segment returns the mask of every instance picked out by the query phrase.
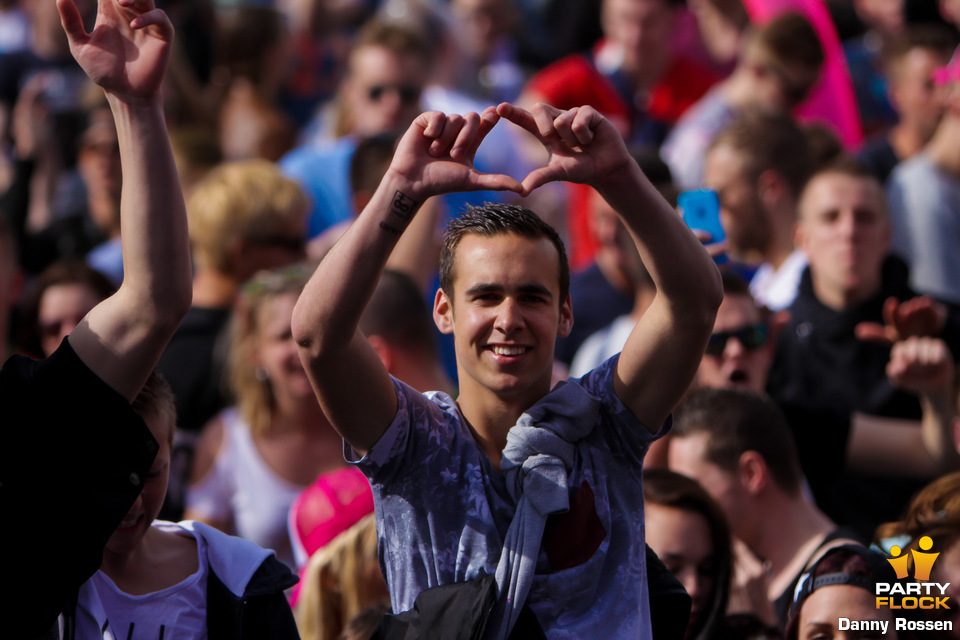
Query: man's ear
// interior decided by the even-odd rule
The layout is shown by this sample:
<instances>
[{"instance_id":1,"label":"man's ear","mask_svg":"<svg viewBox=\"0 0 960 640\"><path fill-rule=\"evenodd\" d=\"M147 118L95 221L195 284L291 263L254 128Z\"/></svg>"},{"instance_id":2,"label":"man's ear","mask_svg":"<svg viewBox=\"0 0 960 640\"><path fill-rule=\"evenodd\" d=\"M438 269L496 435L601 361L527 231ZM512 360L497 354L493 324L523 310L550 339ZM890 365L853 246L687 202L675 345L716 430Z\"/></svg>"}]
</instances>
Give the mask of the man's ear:
<instances>
[{"instance_id":1,"label":"man's ear","mask_svg":"<svg viewBox=\"0 0 960 640\"><path fill-rule=\"evenodd\" d=\"M761 455L757 452L749 449L740 456L738 467L738 474L741 486L752 496L758 495L766 486L769 481L769 471L765 461Z\"/></svg>"},{"instance_id":2,"label":"man's ear","mask_svg":"<svg viewBox=\"0 0 960 640\"><path fill-rule=\"evenodd\" d=\"M784 178L776 171L772 169L767 169L759 174L756 185L758 196L765 209L768 211L776 210L777 204L783 197L787 188Z\"/></svg>"},{"instance_id":3,"label":"man's ear","mask_svg":"<svg viewBox=\"0 0 960 640\"><path fill-rule=\"evenodd\" d=\"M806 239L802 221L798 220L794 225L793 232L794 246L799 249L806 251L805 243Z\"/></svg>"},{"instance_id":4,"label":"man's ear","mask_svg":"<svg viewBox=\"0 0 960 640\"><path fill-rule=\"evenodd\" d=\"M442 288L438 288L435 298L433 310L433 318L436 325L440 332L446 334L452 334L454 329L453 304L446 295Z\"/></svg>"},{"instance_id":5,"label":"man's ear","mask_svg":"<svg viewBox=\"0 0 960 640\"><path fill-rule=\"evenodd\" d=\"M560 309L560 317L557 335L562 338L568 336L572 330L574 320L572 308L572 301L570 296L568 293Z\"/></svg>"}]
</instances>

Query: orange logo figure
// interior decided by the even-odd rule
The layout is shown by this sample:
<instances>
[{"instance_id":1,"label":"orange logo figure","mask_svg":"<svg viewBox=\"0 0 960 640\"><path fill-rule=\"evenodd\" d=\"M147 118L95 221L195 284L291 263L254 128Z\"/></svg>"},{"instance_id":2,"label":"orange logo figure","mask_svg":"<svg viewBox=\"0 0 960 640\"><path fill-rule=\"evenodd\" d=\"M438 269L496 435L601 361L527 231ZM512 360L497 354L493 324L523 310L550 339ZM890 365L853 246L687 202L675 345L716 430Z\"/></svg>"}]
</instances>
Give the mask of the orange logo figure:
<instances>
[{"instance_id":1,"label":"orange logo figure","mask_svg":"<svg viewBox=\"0 0 960 640\"><path fill-rule=\"evenodd\" d=\"M914 576L917 581L928 581L934 563L939 555L939 552L935 553L925 553L932 548L933 542L930 536L924 536L918 541L919 547L924 551L910 550L914 560Z\"/></svg>"},{"instance_id":2,"label":"orange logo figure","mask_svg":"<svg viewBox=\"0 0 960 640\"><path fill-rule=\"evenodd\" d=\"M921 551L915 550L910 550L914 563L914 579L918 581L929 581L933 565L940 553L926 553L934 546L931 536L922 536L918 542ZM887 560L894 569L898 580L908 577L908 554L899 555L904 551L897 545L891 547L890 552L893 557Z\"/></svg>"},{"instance_id":3,"label":"orange logo figure","mask_svg":"<svg viewBox=\"0 0 960 640\"><path fill-rule=\"evenodd\" d=\"M890 552L894 557L887 560L894 569L898 580L906 578L908 575L908 564L909 556L905 554L900 556L902 550L899 546L895 545L891 547Z\"/></svg>"}]
</instances>

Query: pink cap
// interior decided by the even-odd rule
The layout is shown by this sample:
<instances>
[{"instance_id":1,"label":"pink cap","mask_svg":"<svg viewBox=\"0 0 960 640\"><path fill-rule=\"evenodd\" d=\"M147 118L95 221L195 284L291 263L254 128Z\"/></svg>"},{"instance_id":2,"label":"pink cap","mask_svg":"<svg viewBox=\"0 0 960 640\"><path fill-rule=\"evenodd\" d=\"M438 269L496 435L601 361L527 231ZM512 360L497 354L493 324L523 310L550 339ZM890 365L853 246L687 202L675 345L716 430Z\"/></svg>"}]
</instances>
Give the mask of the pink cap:
<instances>
[{"instance_id":1,"label":"pink cap","mask_svg":"<svg viewBox=\"0 0 960 640\"><path fill-rule=\"evenodd\" d=\"M372 491L366 477L356 468L350 467L321 475L297 497L291 508L289 524L294 546L304 553L304 557L298 560L298 564L303 564L311 555L373 511L374 507Z\"/></svg>"}]
</instances>

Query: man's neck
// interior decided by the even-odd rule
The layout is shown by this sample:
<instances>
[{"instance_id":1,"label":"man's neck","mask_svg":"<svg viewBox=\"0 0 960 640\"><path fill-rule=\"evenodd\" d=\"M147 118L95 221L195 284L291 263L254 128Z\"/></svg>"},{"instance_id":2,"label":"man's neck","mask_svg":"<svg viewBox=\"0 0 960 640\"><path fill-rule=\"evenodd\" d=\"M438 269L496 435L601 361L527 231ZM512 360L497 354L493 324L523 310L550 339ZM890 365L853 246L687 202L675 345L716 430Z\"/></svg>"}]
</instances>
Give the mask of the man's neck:
<instances>
[{"instance_id":1,"label":"man's neck","mask_svg":"<svg viewBox=\"0 0 960 640\"><path fill-rule=\"evenodd\" d=\"M817 278L812 276L813 289L815 296L820 303L834 311L841 312L851 308L870 298L880 290L881 284L879 277L878 278L876 284L868 287L862 287L860 291L839 291L828 287L822 283L818 282Z\"/></svg>"},{"instance_id":2,"label":"man's neck","mask_svg":"<svg viewBox=\"0 0 960 640\"><path fill-rule=\"evenodd\" d=\"M465 392L462 385L457 404L473 435L481 449L491 462L495 469L499 470L503 450L506 445L508 431L517 423L522 414L546 393L533 397L529 395L507 399L501 398L490 392L478 393Z\"/></svg>"},{"instance_id":3,"label":"man's neck","mask_svg":"<svg viewBox=\"0 0 960 640\"><path fill-rule=\"evenodd\" d=\"M960 133L960 117L945 115L933 137L924 149L935 166L960 180L960 146L956 142Z\"/></svg>"},{"instance_id":4,"label":"man's neck","mask_svg":"<svg viewBox=\"0 0 960 640\"><path fill-rule=\"evenodd\" d=\"M921 150L929 141L929 137L924 137L917 127L911 126L907 123L900 123L892 128L887 137L888 142L893 149L894 153L899 161L907 160Z\"/></svg>"},{"instance_id":5,"label":"man's neck","mask_svg":"<svg viewBox=\"0 0 960 640\"><path fill-rule=\"evenodd\" d=\"M771 495L762 508L764 514L760 522L759 536L750 546L754 552L768 563L770 572L768 586L768 594L772 602L790 585L794 577L802 571L807 560L820 544L825 536L835 528L835 524L808 500L801 496L787 496L778 491L775 496Z\"/></svg>"},{"instance_id":6,"label":"man's neck","mask_svg":"<svg viewBox=\"0 0 960 640\"><path fill-rule=\"evenodd\" d=\"M774 230L774 238L767 249L763 254L764 261L771 265L775 271L780 269L793 253L795 249L791 233Z\"/></svg>"}]
</instances>

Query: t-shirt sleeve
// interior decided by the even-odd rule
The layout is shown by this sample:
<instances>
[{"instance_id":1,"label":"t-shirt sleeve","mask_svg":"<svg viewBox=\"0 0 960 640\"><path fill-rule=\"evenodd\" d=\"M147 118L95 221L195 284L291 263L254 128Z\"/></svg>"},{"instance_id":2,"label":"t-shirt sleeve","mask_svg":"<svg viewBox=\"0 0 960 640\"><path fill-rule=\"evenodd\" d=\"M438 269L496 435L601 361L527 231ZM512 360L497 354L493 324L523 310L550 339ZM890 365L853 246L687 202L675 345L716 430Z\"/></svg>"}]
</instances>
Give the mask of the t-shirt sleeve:
<instances>
[{"instance_id":1,"label":"t-shirt sleeve","mask_svg":"<svg viewBox=\"0 0 960 640\"><path fill-rule=\"evenodd\" d=\"M347 461L356 464L372 482L389 483L401 475L411 473L430 465L435 457L455 450L454 440L462 435L454 421L450 420L446 410L453 407L453 402L446 394L437 393L423 394L397 379L393 379L398 401L398 409L393 421L375 445L362 457L345 443L345 457Z\"/></svg>"},{"instance_id":2,"label":"t-shirt sleeve","mask_svg":"<svg viewBox=\"0 0 960 640\"><path fill-rule=\"evenodd\" d=\"M591 395L600 400L600 424L596 427L604 430L604 435L610 442L611 448L634 457L639 464L651 443L668 433L672 425L672 415L668 416L655 432L651 432L623 403L614 390L614 376L619 358L619 352L605 361L599 366L582 377L570 382L581 385Z\"/></svg>"},{"instance_id":3,"label":"t-shirt sleeve","mask_svg":"<svg viewBox=\"0 0 960 640\"><path fill-rule=\"evenodd\" d=\"M0 433L0 511L5 525L0 528L0 548L8 550L0 561L0 575L8 582L0 619L20 630L10 637L32 637L49 628L61 608L100 566L104 545L141 491L159 446L127 400L104 382L81 361L66 339L51 357L38 362L22 356L11 358L0 372L0 404L4 412L4 423Z\"/></svg>"}]
</instances>

